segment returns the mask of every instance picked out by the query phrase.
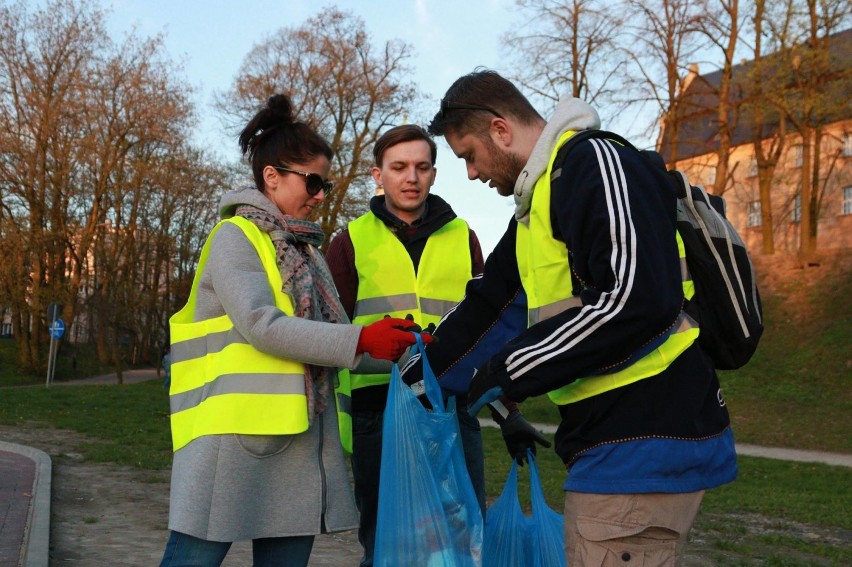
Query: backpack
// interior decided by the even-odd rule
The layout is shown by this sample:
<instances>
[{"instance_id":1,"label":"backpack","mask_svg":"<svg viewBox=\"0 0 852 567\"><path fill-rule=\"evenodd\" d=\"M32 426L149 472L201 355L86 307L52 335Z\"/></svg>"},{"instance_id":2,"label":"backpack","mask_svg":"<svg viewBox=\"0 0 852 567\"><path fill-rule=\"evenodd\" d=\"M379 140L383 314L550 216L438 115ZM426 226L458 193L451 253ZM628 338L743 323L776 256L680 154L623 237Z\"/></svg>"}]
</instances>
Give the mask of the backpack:
<instances>
[{"instance_id":1,"label":"backpack","mask_svg":"<svg viewBox=\"0 0 852 567\"><path fill-rule=\"evenodd\" d=\"M750 360L756 349L763 330L762 309L753 266L743 241L725 215L725 202L721 196L707 194L703 187L691 185L684 173L676 170L667 170L677 196L676 227L685 247L687 265L694 283L695 292L693 298L685 302L684 311L698 321L700 330L698 342L713 361L715 368L725 370L740 368ZM554 163L561 164L569 150L580 141L592 138L609 139L640 152L646 159L650 167L666 168L662 157L656 152L647 150L641 151L617 134L599 130L583 130L569 138L558 151Z\"/></svg>"}]
</instances>

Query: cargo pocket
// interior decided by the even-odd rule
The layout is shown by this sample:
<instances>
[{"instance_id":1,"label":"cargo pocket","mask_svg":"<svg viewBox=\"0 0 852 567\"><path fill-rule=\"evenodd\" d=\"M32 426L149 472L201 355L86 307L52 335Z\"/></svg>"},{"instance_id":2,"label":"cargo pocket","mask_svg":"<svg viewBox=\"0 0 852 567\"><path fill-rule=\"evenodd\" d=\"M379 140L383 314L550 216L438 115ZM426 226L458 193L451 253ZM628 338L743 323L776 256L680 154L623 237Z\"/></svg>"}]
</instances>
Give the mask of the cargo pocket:
<instances>
[{"instance_id":1,"label":"cargo pocket","mask_svg":"<svg viewBox=\"0 0 852 567\"><path fill-rule=\"evenodd\" d=\"M666 528L612 524L591 518L580 517L577 521L577 530L581 538L574 547L569 564L587 567L633 567L672 566L676 564L678 534L674 531Z\"/></svg>"}]
</instances>

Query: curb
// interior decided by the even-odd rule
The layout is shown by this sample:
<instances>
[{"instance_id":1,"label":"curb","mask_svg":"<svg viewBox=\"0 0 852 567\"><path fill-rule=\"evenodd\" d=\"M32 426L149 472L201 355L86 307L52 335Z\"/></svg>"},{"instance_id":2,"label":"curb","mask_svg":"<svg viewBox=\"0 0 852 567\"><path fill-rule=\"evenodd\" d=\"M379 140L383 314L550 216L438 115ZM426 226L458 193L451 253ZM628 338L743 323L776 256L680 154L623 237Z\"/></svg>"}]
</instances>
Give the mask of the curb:
<instances>
[{"instance_id":1,"label":"curb","mask_svg":"<svg viewBox=\"0 0 852 567\"><path fill-rule=\"evenodd\" d=\"M18 454L28 458L35 463L35 476L31 493L32 497L25 529L20 557L20 567L47 567L49 563L49 545L50 523L52 467L50 458L45 452L31 447L0 441L0 450Z\"/></svg>"}]
</instances>

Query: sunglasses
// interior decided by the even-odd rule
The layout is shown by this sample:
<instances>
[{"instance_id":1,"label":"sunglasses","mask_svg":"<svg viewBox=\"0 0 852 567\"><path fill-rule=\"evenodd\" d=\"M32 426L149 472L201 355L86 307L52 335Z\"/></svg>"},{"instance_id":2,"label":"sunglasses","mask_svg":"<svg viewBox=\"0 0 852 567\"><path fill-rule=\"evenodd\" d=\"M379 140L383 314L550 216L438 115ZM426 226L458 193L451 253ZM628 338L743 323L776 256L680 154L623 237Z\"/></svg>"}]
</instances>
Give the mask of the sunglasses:
<instances>
[{"instance_id":1,"label":"sunglasses","mask_svg":"<svg viewBox=\"0 0 852 567\"><path fill-rule=\"evenodd\" d=\"M441 99L439 114L443 116L448 110L475 110L488 112L499 118L503 119L503 117L496 111L488 106L462 103Z\"/></svg>"},{"instance_id":2,"label":"sunglasses","mask_svg":"<svg viewBox=\"0 0 852 567\"><path fill-rule=\"evenodd\" d=\"M322 190L327 195L333 190L333 182L329 181L324 181L320 175L315 173L309 173L281 166L272 166L275 170L301 175L305 177L307 193L311 196L315 196Z\"/></svg>"}]
</instances>

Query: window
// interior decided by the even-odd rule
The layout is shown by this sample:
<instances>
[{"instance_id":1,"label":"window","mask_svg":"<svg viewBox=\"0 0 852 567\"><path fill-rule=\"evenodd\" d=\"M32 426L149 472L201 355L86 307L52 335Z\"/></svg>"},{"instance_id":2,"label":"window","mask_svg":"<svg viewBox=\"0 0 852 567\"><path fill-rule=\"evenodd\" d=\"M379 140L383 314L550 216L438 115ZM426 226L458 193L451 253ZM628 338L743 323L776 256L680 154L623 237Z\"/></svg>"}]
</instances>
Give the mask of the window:
<instances>
[{"instance_id":1,"label":"window","mask_svg":"<svg viewBox=\"0 0 852 567\"><path fill-rule=\"evenodd\" d=\"M747 210L747 227L756 227L761 225L761 205L760 201L752 201L748 203Z\"/></svg>"},{"instance_id":2,"label":"window","mask_svg":"<svg viewBox=\"0 0 852 567\"><path fill-rule=\"evenodd\" d=\"M848 186L843 188L843 215L848 215L852 214L852 186Z\"/></svg>"},{"instance_id":3,"label":"window","mask_svg":"<svg viewBox=\"0 0 852 567\"><path fill-rule=\"evenodd\" d=\"M801 222L801 195L795 195L793 203L793 209L791 217L791 221L794 223L798 223Z\"/></svg>"},{"instance_id":4,"label":"window","mask_svg":"<svg viewBox=\"0 0 852 567\"><path fill-rule=\"evenodd\" d=\"M793 145L794 159L794 167L802 167L803 163L803 145L799 144L794 146Z\"/></svg>"},{"instance_id":5,"label":"window","mask_svg":"<svg viewBox=\"0 0 852 567\"><path fill-rule=\"evenodd\" d=\"M708 169L707 178L707 185L710 187L714 186L716 181L716 175L717 169L714 165Z\"/></svg>"},{"instance_id":6,"label":"window","mask_svg":"<svg viewBox=\"0 0 852 567\"><path fill-rule=\"evenodd\" d=\"M748 177L756 177L758 174L758 163L756 158L752 157L750 161L748 169L748 174L747 172Z\"/></svg>"},{"instance_id":7,"label":"window","mask_svg":"<svg viewBox=\"0 0 852 567\"><path fill-rule=\"evenodd\" d=\"M852 133L845 133L843 137L843 155L846 157L852 157Z\"/></svg>"}]
</instances>

